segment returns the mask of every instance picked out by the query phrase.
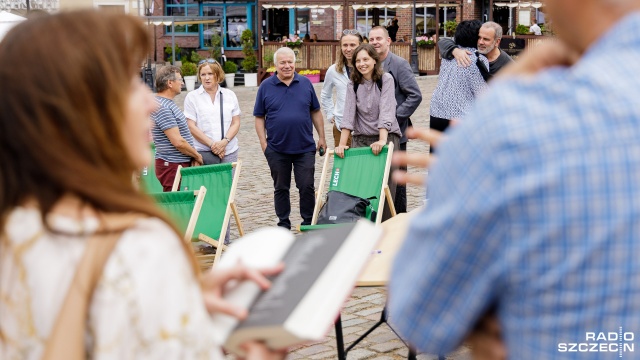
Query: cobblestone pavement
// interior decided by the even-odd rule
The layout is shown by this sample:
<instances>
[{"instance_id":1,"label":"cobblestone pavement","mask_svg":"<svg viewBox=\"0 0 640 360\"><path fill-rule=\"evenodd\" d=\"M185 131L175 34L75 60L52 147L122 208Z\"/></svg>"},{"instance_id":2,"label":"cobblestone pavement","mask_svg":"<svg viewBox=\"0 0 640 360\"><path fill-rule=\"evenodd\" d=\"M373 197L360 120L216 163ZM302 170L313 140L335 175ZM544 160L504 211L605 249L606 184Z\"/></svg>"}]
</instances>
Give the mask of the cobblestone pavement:
<instances>
[{"instance_id":1,"label":"cobblestone pavement","mask_svg":"<svg viewBox=\"0 0 640 360\"><path fill-rule=\"evenodd\" d=\"M260 147L254 126L253 108L258 87L236 87L232 89L237 95L241 109L241 127L238 135L240 147L239 159L243 161L236 199L238 208L245 232L250 232L265 226L276 226L277 220L273 205L273 185L268 166ZM386 289L382 287L364 287L354 289L342 312L343 334L347 346L380 319L380 314L386 300ZM365 359L391 360L407 358L407 349L387 325L382 325L371 334L348 354L348 360ZM333 327L323 341L294 348L287 357L288 360L305 359L337 359L336 350L335 335ZM428 126L429 106L431 95L437 83L437 76L419 77L418 82L423 95L423 101L412 118L414 126L424 128ZM410 185L407 190L408 204L406 208L410 211L422 205L424 197L424 189ZM292 180L291 202L292 206L291 221L293 226L299 225L302 220L299 214L299 199L297 190ZM469 350L463 347L452 354L447 355L447 359L460 360L470 360ZM427 145L413 141L408 144L408 152L427 152ZM316 186L318 185L324 157L316 156ZM331 124L325 123L325 136L330 149L333 143ZM231 218L231 240L238 237L237 226ZM183 92L174 99L181 109L187 92ZM437 359L434 355L418 354L418 360ZM321 84L314 84L318 97L322 88ZM418 170L409 168L410 173Z\"/></svg>"}]
</instances>

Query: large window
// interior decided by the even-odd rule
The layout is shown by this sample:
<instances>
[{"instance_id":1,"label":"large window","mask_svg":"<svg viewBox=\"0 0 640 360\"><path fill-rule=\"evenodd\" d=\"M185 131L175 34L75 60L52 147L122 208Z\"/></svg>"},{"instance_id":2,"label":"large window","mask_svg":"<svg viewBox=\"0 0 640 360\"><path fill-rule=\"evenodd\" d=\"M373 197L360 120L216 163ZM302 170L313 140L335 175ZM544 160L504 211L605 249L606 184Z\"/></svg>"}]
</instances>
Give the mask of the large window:
<instances>
[{"instance_id":1,"label":"large window","mask_svg":"<svg viewBox=\"0 0 640 360\"><path fill-rule=\"evenodd\" d=\"M199 16L199 8L197 0L166 0L165 15L170 16ZM198 34L199 30L197 25L175 25L175 35L184 34ZM172 30L171 26L167 26L164 33L170 34Z\"/></svg>"},{"instance_id":2,"label":"large window","mask_svg":"<svg viewBox=\"0 0 640 360\"><path fill-rule=\"evenodd\" d=\"M416 32L416 36L426 35L430 36L434 36L438 27L436 23L436 11L435 7L417 7L415 16ZM455 34L444 33L444 22L449 21L456 21L457 8L453 7L449 7L445 8L440 8L439 19L440 23L439 32L441 36L453 37Z\"/></svg>"},{"instance_id":3,"label":"large window","mask_svg":"<svg viewBox=\"0 0 640 360\"><path fill-rule=\"evenodd\" d=\"M214 35L222 36L223 32L223 18L224 6L203 5L203 16L214 17L213 22L210 22L203 24L203 43L204 47L211 47L211 37Z\"/></svg>"},{"instance_id":4,"label":"large window","mask_svg":"<svg viewBox=\"0 0 640 360\"><path fill-rule=\"evenodd\" d=\"M296 25L297 33L300 37L304 37L304 35L310 33L310 9L298 9L296 12Z\"/></svg>"},{"instance_id":5,"label":"large window","mask_svg":"<svg viewBox=\"0 0 640 360\"><path fill-rule=\"evenodd\" d=\"M396 15L396 9L378 8L369 8L367 9L362 9L354 10L356 21L356 28L364 37L368 37L368 34L372 27L377 26L382 26L386 27L389 26Z\"/></svg>"},{"instance_id":6,"label":"large window","mask_svg":"<svg viewBox=\"0 0 640 360\"><path fill-rule=\"evenodd\" d=\"M416 35L419 36L425 35L432 36L436 31L435 13L436 9L431 7L429 8L422 7L420 8L416 8L416 17L415 21L416 27Z\"/></svg>"},{"instance_id":7,"label":"large window","mask_svg":"<svg viewBox=\"0 0 640 360\"><path fill-rule=\"evenodd\" d=\"M355 11L356 25L356 29L362 36L367 37L369 32L373 25L373 13L372 9L359 9Z\"/></svg>"},{"instance_id":8,"label":"large window","mask_svg":"<svg viewBox=\"0 0 640 360\"><path fill-rule=\"evenodd\" d=\"M248 28L247 6L226 6L226 47L242 47L241 38L242 32Z\"/></svg>"},{"instance_id":9,"label":"large window","mask_svg":"<svg viewBox=\"0 0 640 360\"><path fill-rule=\"evenodd\" d=\"M165 0L165 15L170 16L180 16L195 17L202 16L207 17L206 22L202 24L175 25L175 35L200 35L199 47L211 47L211 35L218 35L222 37L222 47L236 49L241 48L240 36L244 30L254 28L252 21L252 16L254 3L230 3L226 4L205 0ZM171 26L167 26L165 30L165 34L171 34Z\"/></svg>"},{"instance_id":10,"label":"large window","mask_svg":"<svg viewBox=\"0 0 640 360\"><path fill-rule=\"evenodd\" d=\"M396 10L394 9L389 9L385 8L383 9L379 9L379 24L386 27L390 26L392 24L392 20L395 18L396 14Z\"/></svg>"}]
</instances>

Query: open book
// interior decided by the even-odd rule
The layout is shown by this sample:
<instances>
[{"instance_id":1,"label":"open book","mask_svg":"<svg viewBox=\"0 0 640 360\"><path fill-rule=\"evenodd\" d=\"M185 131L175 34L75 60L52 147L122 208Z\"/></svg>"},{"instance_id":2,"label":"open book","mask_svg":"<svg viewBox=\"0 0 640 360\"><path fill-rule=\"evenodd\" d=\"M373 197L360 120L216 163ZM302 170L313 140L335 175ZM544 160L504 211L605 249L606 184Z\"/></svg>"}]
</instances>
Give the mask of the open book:
<instances>
[{"instance_id":1,"label":"open book","mask_svg":"<svg viewBox=\"0 0 640 360\"><path fill-rule=\"evenodd\" d=\"M321 340L326 335L336 318L345 300L351 293L358 276L370 257L382 233L382 229L367 220L329 229L312 231L296 237L289 231L279 228L269 228L261 229L234 242L214 268L228 268L240 261L252 268L272 267L280 262L285 262L285 270L272 279L272 287L264 292L254 283L247 281L230 285L224 297L235 304L249 308L249 315L242 323L230 316L222 314L214 314L215 342L240 356L244 355L240 345L249 340L264 341L271 349L280 349L304 342Z\"/></svg>"}]
</instances>

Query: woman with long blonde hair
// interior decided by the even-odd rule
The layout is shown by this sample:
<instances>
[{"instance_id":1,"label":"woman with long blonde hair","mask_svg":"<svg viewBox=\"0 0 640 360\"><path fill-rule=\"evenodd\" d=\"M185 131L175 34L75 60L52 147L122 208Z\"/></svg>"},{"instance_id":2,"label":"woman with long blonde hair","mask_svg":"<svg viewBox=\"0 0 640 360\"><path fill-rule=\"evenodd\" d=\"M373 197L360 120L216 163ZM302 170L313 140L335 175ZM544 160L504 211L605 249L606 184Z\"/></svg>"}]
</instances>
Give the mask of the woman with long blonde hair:
<instances>
[{"instance_id":1,"label":"woman with long blonde hair","mask_svg":"<svg viewBox=\"0 0 640 360\"><path fill-rule=\"evenodd\" d=\"M334 147L339 146L342 118L345 105L346 93L350 76L354 66L351 62L353 51L361 44L363 39L357 30L353 30L345 29L340 38L340 54L337 56L336 63L330 66L326 73L321 94L321 104L324 111L326 119L333 124ZM350 136L347 141L347 146L352 145ZM333 91L335 88L335 104L333 100Z\"/></svg>"},{"instance_id":2,"label":"woman with long blonde hair","mask_svg":"<svg viewBox=\"0 0 640 360\"><path fill-rule=\"evenodd\" d=\"M190 359L195 358L223 359L219 347L212 343L210 312L225 312L242 318L247 312L224 301L221 295L226 282L231 279L253 279L265 288L269 283L261 273L241 267L201 277L191 249L148 197L138 191L132 182L132 175L149 162L148 129L150 113L157 107L152 94L140 80L139 68L149 48L147 30L138 18L86 10L39 17L25 21L12 29L0 43L0 82L4 84L0 104L0 292L0 359L77 358L115 359L132 358ZM246 345L250 359L283 358L283 353L270 351L260 344L252 343ZM85 268L97 271L92 282L86 282ZM91 262L93 258L106 260L100 269ZM81 301L87 306L76 308L70 299ZM67 350L74 349L74 356L59 355Z\"/></svg>"}]
</instances>

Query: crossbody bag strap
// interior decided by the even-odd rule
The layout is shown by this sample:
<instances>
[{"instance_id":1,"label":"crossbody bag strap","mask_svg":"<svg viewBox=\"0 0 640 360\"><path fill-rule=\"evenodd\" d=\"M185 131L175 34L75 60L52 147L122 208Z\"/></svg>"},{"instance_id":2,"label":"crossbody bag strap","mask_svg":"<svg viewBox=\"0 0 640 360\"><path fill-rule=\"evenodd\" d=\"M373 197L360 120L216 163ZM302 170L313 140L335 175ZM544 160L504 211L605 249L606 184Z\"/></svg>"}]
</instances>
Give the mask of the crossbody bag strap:
<instances>
[{"instance_id":1,"label":"crossbody bag strap","mask_svg":"<svg viewBox=\"0 0 640 360\"><path fill-rule=\"evenodd\" d=\"M221 140L225 138L224 129L223 107L223 94L221 90L220 91L220 114L221 132Z\"/></svg>"},{"instance_id":2,"label":"crossbody bag strap","mask_svg":"<svg viewBox=\"0 0 640 360\"><path fill-rule=\"evenodd\" d=\"M86 247L63 303L46 344L42 359L47 360L63 359L68 360L78 360L87 358L85 343L86 324L93 293L103 271L105 265L123 232L132 226L143 215L127 214L109 214L102 217L101 226L87 241Z\"/></svg>"}]
</instances>

